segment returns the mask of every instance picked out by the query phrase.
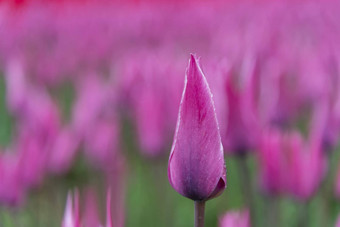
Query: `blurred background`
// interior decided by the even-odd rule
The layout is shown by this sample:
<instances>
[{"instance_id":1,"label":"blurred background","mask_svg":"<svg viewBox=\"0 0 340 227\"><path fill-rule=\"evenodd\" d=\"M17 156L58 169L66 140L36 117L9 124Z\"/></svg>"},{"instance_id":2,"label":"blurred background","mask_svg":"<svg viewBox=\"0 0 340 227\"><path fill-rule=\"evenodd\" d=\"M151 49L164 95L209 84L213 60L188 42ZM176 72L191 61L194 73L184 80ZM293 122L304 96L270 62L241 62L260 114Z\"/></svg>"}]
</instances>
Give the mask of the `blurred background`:
<instances>
[{"instance_id":1,"label":"blurred background","mask_svg":"<svg viewBox=\"0 0 340 227\"><path fill-rule=\"evenodd\" d=\"M179 195L168 183L167 164L174 133L181 94L190 53L197 54L212 91L224 147L227 170L227 188L221 196L206 203L206 226L238 227L259 226L335 226L340 209L340 170L339 166L340 110L340 3L336 1L271 1L145 0L83 0L0 0L0 227L62 226L68 192L74 191L76 203L78 197L81 226L91 227L105 225L107 213L111 213L113 226L193 226L194 207L193 202ZM107 194L111 197L111 209L107 209Z\"/></svg>"}]
</instances>

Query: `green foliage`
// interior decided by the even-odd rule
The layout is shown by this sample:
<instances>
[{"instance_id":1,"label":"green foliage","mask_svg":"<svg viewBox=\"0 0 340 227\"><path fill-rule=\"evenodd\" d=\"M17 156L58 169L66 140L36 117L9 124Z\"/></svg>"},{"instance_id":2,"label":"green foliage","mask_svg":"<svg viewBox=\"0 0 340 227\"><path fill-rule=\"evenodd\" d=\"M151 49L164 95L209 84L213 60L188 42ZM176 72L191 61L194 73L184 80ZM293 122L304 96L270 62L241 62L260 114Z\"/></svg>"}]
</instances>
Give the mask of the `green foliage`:
<instances>
[{"instance_id":1,"label":"green foliage","mask_svg":"<svg viewBox=\"0 0 340 227\"><path fill-rule=\"evenodd\" d=\"M10 144L11 138L13 131L14 126L13 121L13 119L9 113L7 108L6 107L6 98L5 93L6 91L4 78L0 73L0 147L4 147Z\"/></svg>"}]
</instances>

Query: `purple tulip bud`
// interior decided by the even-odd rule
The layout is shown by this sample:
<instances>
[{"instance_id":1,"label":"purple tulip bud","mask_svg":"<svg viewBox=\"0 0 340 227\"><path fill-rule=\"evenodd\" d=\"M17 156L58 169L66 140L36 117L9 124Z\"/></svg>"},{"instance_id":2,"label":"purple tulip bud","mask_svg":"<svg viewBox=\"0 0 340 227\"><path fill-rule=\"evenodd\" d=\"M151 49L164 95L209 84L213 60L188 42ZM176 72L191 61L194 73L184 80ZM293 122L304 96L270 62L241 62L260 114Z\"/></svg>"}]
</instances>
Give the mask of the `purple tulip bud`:
<instances>
[{"instance_id":1,"label":"purple tulip bud","mask_svg":"<svg viewBox=\"0 0 340 227\"><path fill-rule=\"evenodd\" d=\"M5 71L6 91L6 97L7 105L9 109L12 113L20 113L23 109L27 101L28 96L27 91L28 90L27 86L27 82L25 76L23 64L18 60L20 59L14 59L9 61L6 72Z\"/></svg>"},{"instance_id":2,"label":"purple tulip bud","mask_svg":"<svg viewBox=\"0 0 340 227\"><path fill-rule=\"evenodd\" d=\"M127 169L127 165L125 160L122 155L117 152L112 165L108 167L105 171L106 176L106 181L108 185L109 190L107 192L107 223L105 223L109 226L109 218L111 221L112 226L121 227L125 226L125 207L126 189ZM111 201L115 201L111 205Z\"/></svg>"},{"instance_id":3,"label":"purple tulip bud","mask_svg":"<svg viewBox=\"0 0 340 227\"><path fill-rule=\"evenodd\" d=\"M107 101L107 90L105 86L103 86L102 81L96 76L91 75L86 77L82 80L78 82L77 86L78 88L77 99L73 107L72 120L72 126L77 134L82 137L88 130L84 129L94 126L96 120L102 111L104 105Z\"/></svg>"},{"instance_id":4,"label":"purple tulip bud","mask_svg":"<svg viewBox=\"0 0 340 227\"><path fill-rule=\"evenodd\" d=\"M164 126L167 121L165 117L164 110L164 106L161 99L160 100L160 95L154 92L149 88L146 88L143 93L138 95L139 99L135 104L137 130L141 148L142 148L144 153L150 156L156 156L161 152L164 147L166 137L165 134L165 128Z\"/></svg>"},{"instance_id":5,"label":"purple tulip bud","mask_svg":"<svg viewBox=\"0 0 340 227\"><path fill-rule=\"evenodd\" d=\"M174 189L182 195L196 201L204 201L217 196L222 193L226 186L226 172L223 151L214 105L211 92L205 77L200 67L198 62L192 54L191 56L186 74L185 85L180 105L176 130L168 165L168 175L170 183Z\"/></svg>"},{"instance_id":6,"label":"purple tulip bud","mask_svg":"<svg viewBox=\"0 0 340 227\"><path fill-rule=\"evenodd\" d=\"M324 178L327 168L328 168L324 153L320 148L321 147L320 142L316 143L312 141L308 143L303 143L302 138L296 134L291 137L292 146L295 146L295 152L290 155L290 159L289 168L291 172L291 176L289 179L290 186L289 191L295 198L302 200L307 200L311 198L317 191L321 183Z\"/></svg>"},{"instance_id":7,"label":"purple tulip bud","mask_svg":"<svg viewBox=\"0 0 340 227\"><path fill-rule=\"evenodd\" d=\"M286 166L286 164L282 158L283 150L282 152L283 142L283 137L279 131L274 130L270 130L264 134L260 144L260 148L257 153L259 160L260 169L259 174L260 180L260 184L262 188L266 193L271 194L279 194L283 192L286 188L287 181L286 178L286 174L282 173Z\"/></svg>"},{"instance_id":8,"label":"purple tulip bud","mask_svg":"<svg viewBox=\"0 0 340 227\"><path fill-rule=\"evenodd\" d=\"M68 194L66 204L64 215L64 217L62 223L62 227L72 227L74 226L74 222L73 217L74 219L73 209L73 205L72 196L69 192Z\"/></svg>"},{"instance_id":9,"label":"purple tulip bud","mask_svg":"<svg viewBox=\"0 0 340 227\"><path fill-rule=\"evenodd\" d=\"M91 133L86 133L84 143L84 149L85 153L90 160L91 163L100 168L104 169L112 165L112 161L117 153L119 149L119 137L118 124L116 120L112 117L107 117L102 119L98 119L91 128Z\"/></svg>"},{"instance_id":10,"label":"purple tulip bud","mask_svg":"<svg viewBox=\"0 0 340 227\"><path fill-rule=\"evenodd\" d=\"M227 118L228 125L224 129L222 134L223 138L223 144L226 150L226 151L239 154L244 153L250 150L254 150L258 145L259 137L261 130L255 106L255 93L254 88L256 84L256 76L251 73L245 73L244 77L242 74L237 79L232 76L230 71L226 81L225 93L227 97L228 109ZM237 82L234 80L240 80ZM247 71L251 69L246 69Z\"/></svg>"},{"instance_id":11,"label":"purple tulip bud","mask_svg":"<svg viewBox=\"0 0 340 227\"><path fill-rule=\"evenodd\" d=\"M340 197L340 165L338 165L337 174L335 181L335 191L334 189L335 193L335 196L338 200Z\"/></svg>"}]
</instances>

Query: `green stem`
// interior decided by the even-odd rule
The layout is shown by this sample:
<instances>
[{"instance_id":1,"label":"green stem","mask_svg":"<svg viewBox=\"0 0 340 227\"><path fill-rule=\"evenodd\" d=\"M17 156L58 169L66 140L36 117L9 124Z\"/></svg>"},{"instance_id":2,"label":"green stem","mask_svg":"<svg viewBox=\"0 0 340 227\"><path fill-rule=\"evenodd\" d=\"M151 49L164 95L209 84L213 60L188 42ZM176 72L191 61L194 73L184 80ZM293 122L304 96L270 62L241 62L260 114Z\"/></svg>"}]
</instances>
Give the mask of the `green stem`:
<instances>
[{"instance_id":1,"label":"green stem","mask_svg":"<svg viewBox=\"0 0 340 227\"><path fill-rule=\"evenodd\" d=\"M193 226L198 227L204 227L204 219L205 205L205 201L195 201L195 225Z\"/></svg>"}]
</instances>

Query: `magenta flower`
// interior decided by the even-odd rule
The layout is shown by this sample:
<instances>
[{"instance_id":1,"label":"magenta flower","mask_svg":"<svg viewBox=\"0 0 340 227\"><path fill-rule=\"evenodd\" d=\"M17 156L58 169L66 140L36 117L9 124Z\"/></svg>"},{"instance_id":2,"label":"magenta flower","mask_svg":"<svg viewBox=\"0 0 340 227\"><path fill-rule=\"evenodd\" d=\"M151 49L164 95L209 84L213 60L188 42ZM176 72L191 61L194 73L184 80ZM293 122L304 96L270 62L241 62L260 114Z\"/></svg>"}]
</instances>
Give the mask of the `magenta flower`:
<instances>
[{"instance_id":1,"label":"magenta flower","mask_svg":"<svg viewBox=\"0 0 340 227\"><path fill-rule=\"evenodd\" d=\"M186 197L196 201L205 201L221 194L226 186L226 171L222 145L211 92L205 77L195 57L191 55L187 70L184 89L180 105L176 131L168 165L168 175L170 183L177 192Z\"/></svg>"},{"instance_id":2,"label":"magenta flower","mask_svg":"<svg viewBox=\"0 0 340 227\"><path fill-rule=\"evenodd\" d=\"M243 210L245 211L229 211L222 216L219 220L219 226L222 227L249 227L251 226L250 222L249 211L247 210Z\"/></svg>"},{"instance_id":3,"label":"magenta flower","mask_svg":"<svg viewBox=\"0 0 340 227\"><path fill-rule=\"evenodd\" d=\"M50 155L49 153L48 162L48 170L52 172L52 173L59 174L64 173L68 170L69 170L76 155L79 144L79 138L73 133L71 129L70 129L66 127L59 132L51 146Z\"/></svg>"},{"instance_id":4,"label":"magenta flower","mask_svg":"<svg viewBox=\"0 0 340 227\"><path fill-rule=\"evenodd\" d=\"M0 180L1 184L0 185L0 205L11 205L15 206L20 205L24 202L26 190L20 177L21 172L20 171L21 167L18 162L17 157L10 152L6 151L6 152L1 151L0 156Z\"/></svg>"},{"instance_id":5,"label":"magenta flower","mask_svg":"<svg viewBox=\"0 0 340 227\"><path fill-rule=\"evenodd\" d=\"M105 226L101 224L98 212L97 206L97 202L95 194L93 190L88 190L86 194L85 201L84 214L83 212L82 218L80 217L79 196L77 189L74 194L74 199L71 192L68 193L68 195L64 215L61 227L100 227ZM112 227L111 208L111 199L110 190L108 190L106 200L106 223L105 227Z\"/></svg>"},{"instance_id":6,"label":"magenta flower","mask_svg":"<svg viewBox=\"0 0 340 227\"><path fill-rule=\"evenodd\" d=\"M251 72L243 73L247 75L240 74L238 80L231 75L228 75L226 80L225 93L227 97L228 108L227 119L227 125L222 133L223 145L228 152L235 153L244 153L250 150L253 150L257 147L260 133L261 133L260 126L256 110L255 93L254 89L256 82L256 77L253 71L256 69L246 69ZM231 71L227 73L231 73Z\"/></svg>"},{"instance_id":7,"label":"magenta flower","mask_svg":"<svg viewBox=\"0 0 340 227\"><path fill-rule=\"evenodd\" d=\"M260 165L260 176L262 189L269 194L280 194L287 193L298 199L305 200L309 199L317 190L324 176L326 165L324 157L321 152L319 143L304 141L300 133L294 132L286 134L281 133L278 131L272 130L264 134L258 154Z\"/></svg>"},{"instance_id":8,"label":"magenta flower","mask_svg":"<svg viewBox=\"0 0 340 227\"><path fill-rule=\"evenodd\" d=\"M79 212L79 195L77 191L74 194L74 199L71 192L68 193L65 210L63 219L61 227L80 227Z\"/></svg>"},{"instance_id":9,"label":"magenta flower","mask_svg":"<svg viewBox=\"0 0 340 227\"><path fill-rule=\"evenodd\" d=\"M10 60L6 68L5 74L6 88L6 100L8 108L11 112L16 114L23 110L23 108L25 105L27 101L28 91L28 87L23 67L23 65L19 59L15 58Z\"/></svg>"}]
</instances>

